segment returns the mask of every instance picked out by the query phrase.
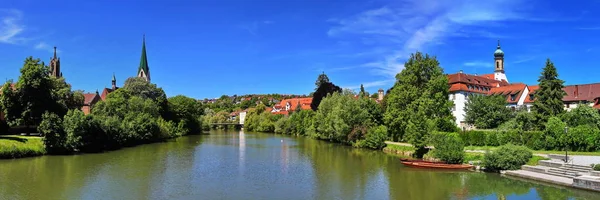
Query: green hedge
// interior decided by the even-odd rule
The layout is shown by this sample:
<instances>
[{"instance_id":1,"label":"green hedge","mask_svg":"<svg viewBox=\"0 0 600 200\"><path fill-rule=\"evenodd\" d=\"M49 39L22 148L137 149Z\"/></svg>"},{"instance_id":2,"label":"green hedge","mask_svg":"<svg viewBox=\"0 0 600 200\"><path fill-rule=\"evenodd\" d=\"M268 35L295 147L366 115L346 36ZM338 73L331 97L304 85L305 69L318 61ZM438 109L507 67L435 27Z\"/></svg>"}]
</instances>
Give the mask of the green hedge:
<instances>
[{"instance_id":1,"label":"green hedge","mask_svg":"<svg viewBox=\"0 0 600 200\"><path fill-rule=\"evenodd\" d=\"M507 131L485 130L472 130L468 131L459 132L460 137L466 146L499 146L507 144L522 145L535 150L561 150L563 145L552 135L547 133L547 131L533 131L511 130ZM572 134L580 135L583 137L570 137L570 140L563 139L565 144L573 150L586 151L584 150L591 151L600 149L595 146L600 145L600 142L596 142L595 138L585 140L584 134L578 132L592 132L588 130L584 131L580 131L581 127L572 129ZM439 140L441 134L448 134L443 132L432 133L429 144L432 144ZM590 138L598 134L588 134Z\"/></svg>"}]
</instances>

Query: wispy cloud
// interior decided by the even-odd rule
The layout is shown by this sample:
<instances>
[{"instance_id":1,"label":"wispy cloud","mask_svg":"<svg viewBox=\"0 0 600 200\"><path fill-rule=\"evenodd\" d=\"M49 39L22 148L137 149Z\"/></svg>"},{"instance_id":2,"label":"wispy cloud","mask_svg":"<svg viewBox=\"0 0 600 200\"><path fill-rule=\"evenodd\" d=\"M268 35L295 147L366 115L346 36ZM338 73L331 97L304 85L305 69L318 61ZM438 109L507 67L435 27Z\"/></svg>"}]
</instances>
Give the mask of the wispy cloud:
<instances>
[{"instance_id":1,"label":"wispy cloud","mask_svg":"<svg viewBox=\"0 0 600 200\"><path fill-rule=\"evenodd\" d=\"M34 47L34 49L40 50L44 50L52 53L53 51L54 53L54 49L53 47L49 45L45 42L42 41L42 42L37 43ZM60 52L62 51L57 49L57 53L62 53Z\"/></svg>"},{"instance_id":2,"label":"wispy cloud","mask_svg":"<svg viewBox=\"0 0 600 200\"><path fill-rule=\"evenodd\" d=\"M491 68L493 67L493 63L491 62L475 61L471 61L473 62L469 62L463 63L464 66L471 67L476 67Z\"/></svg>"},{"instance_id":3,"label":"wispy cloud","mask_svg":"<svg viewBox=\"0 0 600 200\"><path fill-rule=\"evenodd\" d=\"M600 26L595 26L593 27L579 27L575 29L582 30L600 30Z\"/></svg>"},{"instance_id":4,"label":"wispy cloud","mask_svg":"<svg viewBox=\"0 0 600 200\"><path fill-rule=\"evenodd\" d=\"M364 88L369 88L381 86L387 85L392 83L396 80L394 79L386 79L388 80L383 80L370 82L364 83L362 84ZM360 88L360 84L358 85L343 87L344 88L345 88L353 90L358 89Z\"/></svg>"},{"instance_id":5,"label":"wispy cloud","mask_svg":"<svg viewBox=\"0 0 600 200\"><path fill-rule=\"evenodd\" d=\"M25 26L21 23L22 15L23 15L21 11L14 9L0 9L0 43L17 44L25 40L24 38L20 36L25 29Z\"/></svg>"},{"instance_id":6,"label":"wispy cloud","mask_svg":"<svg viewBox=\"0 0 600 200\"><path fill-rule=\"evenodd\" d=\"M251 34L256 36L257 34L258 36L258 32L260 25L267 25L272 24L275 22L270 20L265 20L263 21L256 21L246 24L240 26L241 28L246 30Z\"/></svg>"},{"instance_id":7,"label":"wispy cloud","mask_svg":"<svg viewBox=\"0 0 600 200\"><path fill-rule=\"evenodd\" d=\"M535 56L525 56L527 57L522 57L518 58L514 61L511 63L514 64L524 63L535 59Z\"/></svg>"},{"instance_id":8,"label":"wispy cloud","mask_svg":"<svg viewBox=\"0 0 600 200\"><path fill-rule=\"evenodd\" d=\"M525 15L522 9L527 2L520 0L492 0L488 1L466 0L451 1L447 0L405 0L398 4L385 6L375 9L367 10L350 17L331 19L327 20L335 24L327 31L329 37L340 39L361 37L363 44L378 48L385 47L389 50L381 54L378 59L364 64L369 66L378 74L389 77L393 77L404 68L403 62L415 51L424 51L432 46L444 43L447 39L455 37L480 37L497 39L505 36L488 31L484 28L490 24L495 24L518 20L544 20L533 16ZM488 66L492 63L470 63L479 66Z\"/></svg>"}]
</instances>

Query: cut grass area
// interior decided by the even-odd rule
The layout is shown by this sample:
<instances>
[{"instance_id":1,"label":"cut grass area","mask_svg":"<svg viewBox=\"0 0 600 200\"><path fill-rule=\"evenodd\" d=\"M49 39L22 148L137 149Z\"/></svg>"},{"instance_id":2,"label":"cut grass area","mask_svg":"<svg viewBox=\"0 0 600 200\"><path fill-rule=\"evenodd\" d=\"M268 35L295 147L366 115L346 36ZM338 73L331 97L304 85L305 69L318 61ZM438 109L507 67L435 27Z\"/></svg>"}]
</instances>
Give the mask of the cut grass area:
<instances>
[{"instance_id":1,"label":"cut grass area","mask_svg":"<svg viewBox=\"0 0 600 200\"><path fill-rule=\"evenodd\" d=\"M46 153L42 139L42 137L32 136L23 136L9 135L0 136L0 159L4 159L17 158L37 156L42 155Z\"/></svg>"},{"instance_id":2,"label":"cut grass area","mask_svg":"<svg viewBox=\"0 0 600 200\"><path fill-rule=\"evenodd\" d=\"M535 155L525 164L528 165L533 166L537 166L540 160L550 160L550 158L548 158L540 156Z\"/></svg>"},{"instance_id":3,"label":"cut grass area","mask_svg":"<svg viewBox=\"0 0 600 200\"><path fill-rule=\"evenodd\" d=\"M463 149L468 150L472 150L489 151L493 151L497 149L499 147L489 146L467 146ZM532 150L532 153L537 154L555 154L564 155L565 153L564 151L560 151L550 150L551 151L545 150ZM600 152L577 152L569 151L568 154L571 155L583 155L596 156L600 156Z\"/></svg>"},{"instance_id":4,"label":"cut grass area","mask_svg":"<svg viewBox=\"0 0 600 200\"><path fill-rule=\"evenodd\" d=\"M388 145L384 148L391 150L400 151L414 151L415 149L414 147L410 146L404 146L392 144L386 144Z\"/></svg>"}]
</instances>

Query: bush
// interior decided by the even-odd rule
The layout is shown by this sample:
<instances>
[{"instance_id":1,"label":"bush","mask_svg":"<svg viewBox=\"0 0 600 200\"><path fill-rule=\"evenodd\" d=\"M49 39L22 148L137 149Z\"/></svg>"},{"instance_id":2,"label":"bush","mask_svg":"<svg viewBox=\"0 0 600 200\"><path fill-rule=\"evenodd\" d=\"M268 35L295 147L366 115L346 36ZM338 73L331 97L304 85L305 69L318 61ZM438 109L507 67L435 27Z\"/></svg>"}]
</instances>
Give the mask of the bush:
<instances>
[{"instance_id":1,"label":"bush","mask_svg":"<svg viewBox=\"0 0 600 200\"><path fill-rule=\"evenodd\" d=\"M545 148L544 137L544 132L540 131L527 131L523 133L523 134L525 145L529 148L535 150L540 150Z\"/></svg>"},{"instance_id":2,"label":"bush","mask_svg":"<svg viewBox=\"0 0 600 200\"><path fill-rule=\"evenodd\" d=\"M67 142L67 136L63 128L63 121L57 114L47 112L43 114L41 123L38 127L38 131L42 134L44 146L47 152L53 154L62 154L72 152L73 148Z\"/></svg>"},{"instance_id":3,"label":"bush","mask_svg":"<svg viewBox=\"0 0 600 200\"><path fill-rule=\"evenodd\" d=\"M486 138L485 134L487 134L483 131L477 130L470 130L472 131L467 131L462 134L464 134L468 135L468 141L464 141L469 145L474 146L485 146L485 142Z\"/></svg>"},{"instance_id":4,"label":"bush","mask_svg":"<svg viewBox=\"0 0 600 200\"><path fill-rule=\"evenodd\" d=\"M592 164L593 166L593 170L596 171L600 171L600 164L594 164L596 165Z\"/></svg>"},{"instance_id":5,"label":"bush","mask_svg":"<svg viewBox=\"0 0 600 200\"><path fill-rule=\"evenodd\" d=\"M462 163L465 155L464 150L464 144L463 142L457 133L449 133L451 134L446 134L437 141L434 145L435 149L434 148L433 152L434 157L439 159L447 163L451 164L455 164Z\"/></svg>"},{"instance_id":6,"label":"bush","mask_svg":"<svg viewBox=\"0 0 600 200\"><path fill-rule=\"evenodd\" d=\"M499 132L495 131L490 131L485 134L485 142L486 146L499 146L498 138Z\"/></svg>"},{"instance_id":7,"label":"bush","mask_svg":"<svg viewBox=\"0 0 600 200\"><path fill-rule=\"evenodd\" d=\"M522 165L526 164L533 156L532 152L527 148L523 146L519 146L508 144L499 147L499 148L492 152L487 152L484 157L483 163L482 163L486 170L496 171L501 170L515 170L519 169Z\"/></svg>"},{"instance_id":8,"label":"bush","mask_svg":"<svg viewBox=\"0 0 600 200\"><path fill-rule=\"evenodd\" d=\"M387 138L387 127L382 125L375 127L369 129L367 135L366 133L365 139L357 141L355 146L362 148L369 148L378 150L382 149L386 146L385 141Z\"/></svg>"}]
</instances>

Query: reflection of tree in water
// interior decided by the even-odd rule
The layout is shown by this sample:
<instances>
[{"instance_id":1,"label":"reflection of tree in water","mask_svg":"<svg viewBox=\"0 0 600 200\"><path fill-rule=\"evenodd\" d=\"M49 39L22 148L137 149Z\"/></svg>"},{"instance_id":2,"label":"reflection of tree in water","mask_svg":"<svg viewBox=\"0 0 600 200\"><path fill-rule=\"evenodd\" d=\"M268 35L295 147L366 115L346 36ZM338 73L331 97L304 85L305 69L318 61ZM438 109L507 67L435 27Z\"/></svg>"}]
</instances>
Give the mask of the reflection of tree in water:
<instances>
[{"instance_id":1,"label":"reflection of tree in water","mask_svg":"<svg viewBox=\"0 0 600 200\"><path fill-rule=\"evenodd\" d=\"M384 160L381 153L376 151L355 149L350 147L340 145L311 139L298 138L299 153L307 156L312 164L314 171L314 177L315 182L314 187L315 195L315 199L369 199L366 195L367 186L369 181L374 179L377 174L381 169L382 163Z\"/></svg>"}]
</instances>

